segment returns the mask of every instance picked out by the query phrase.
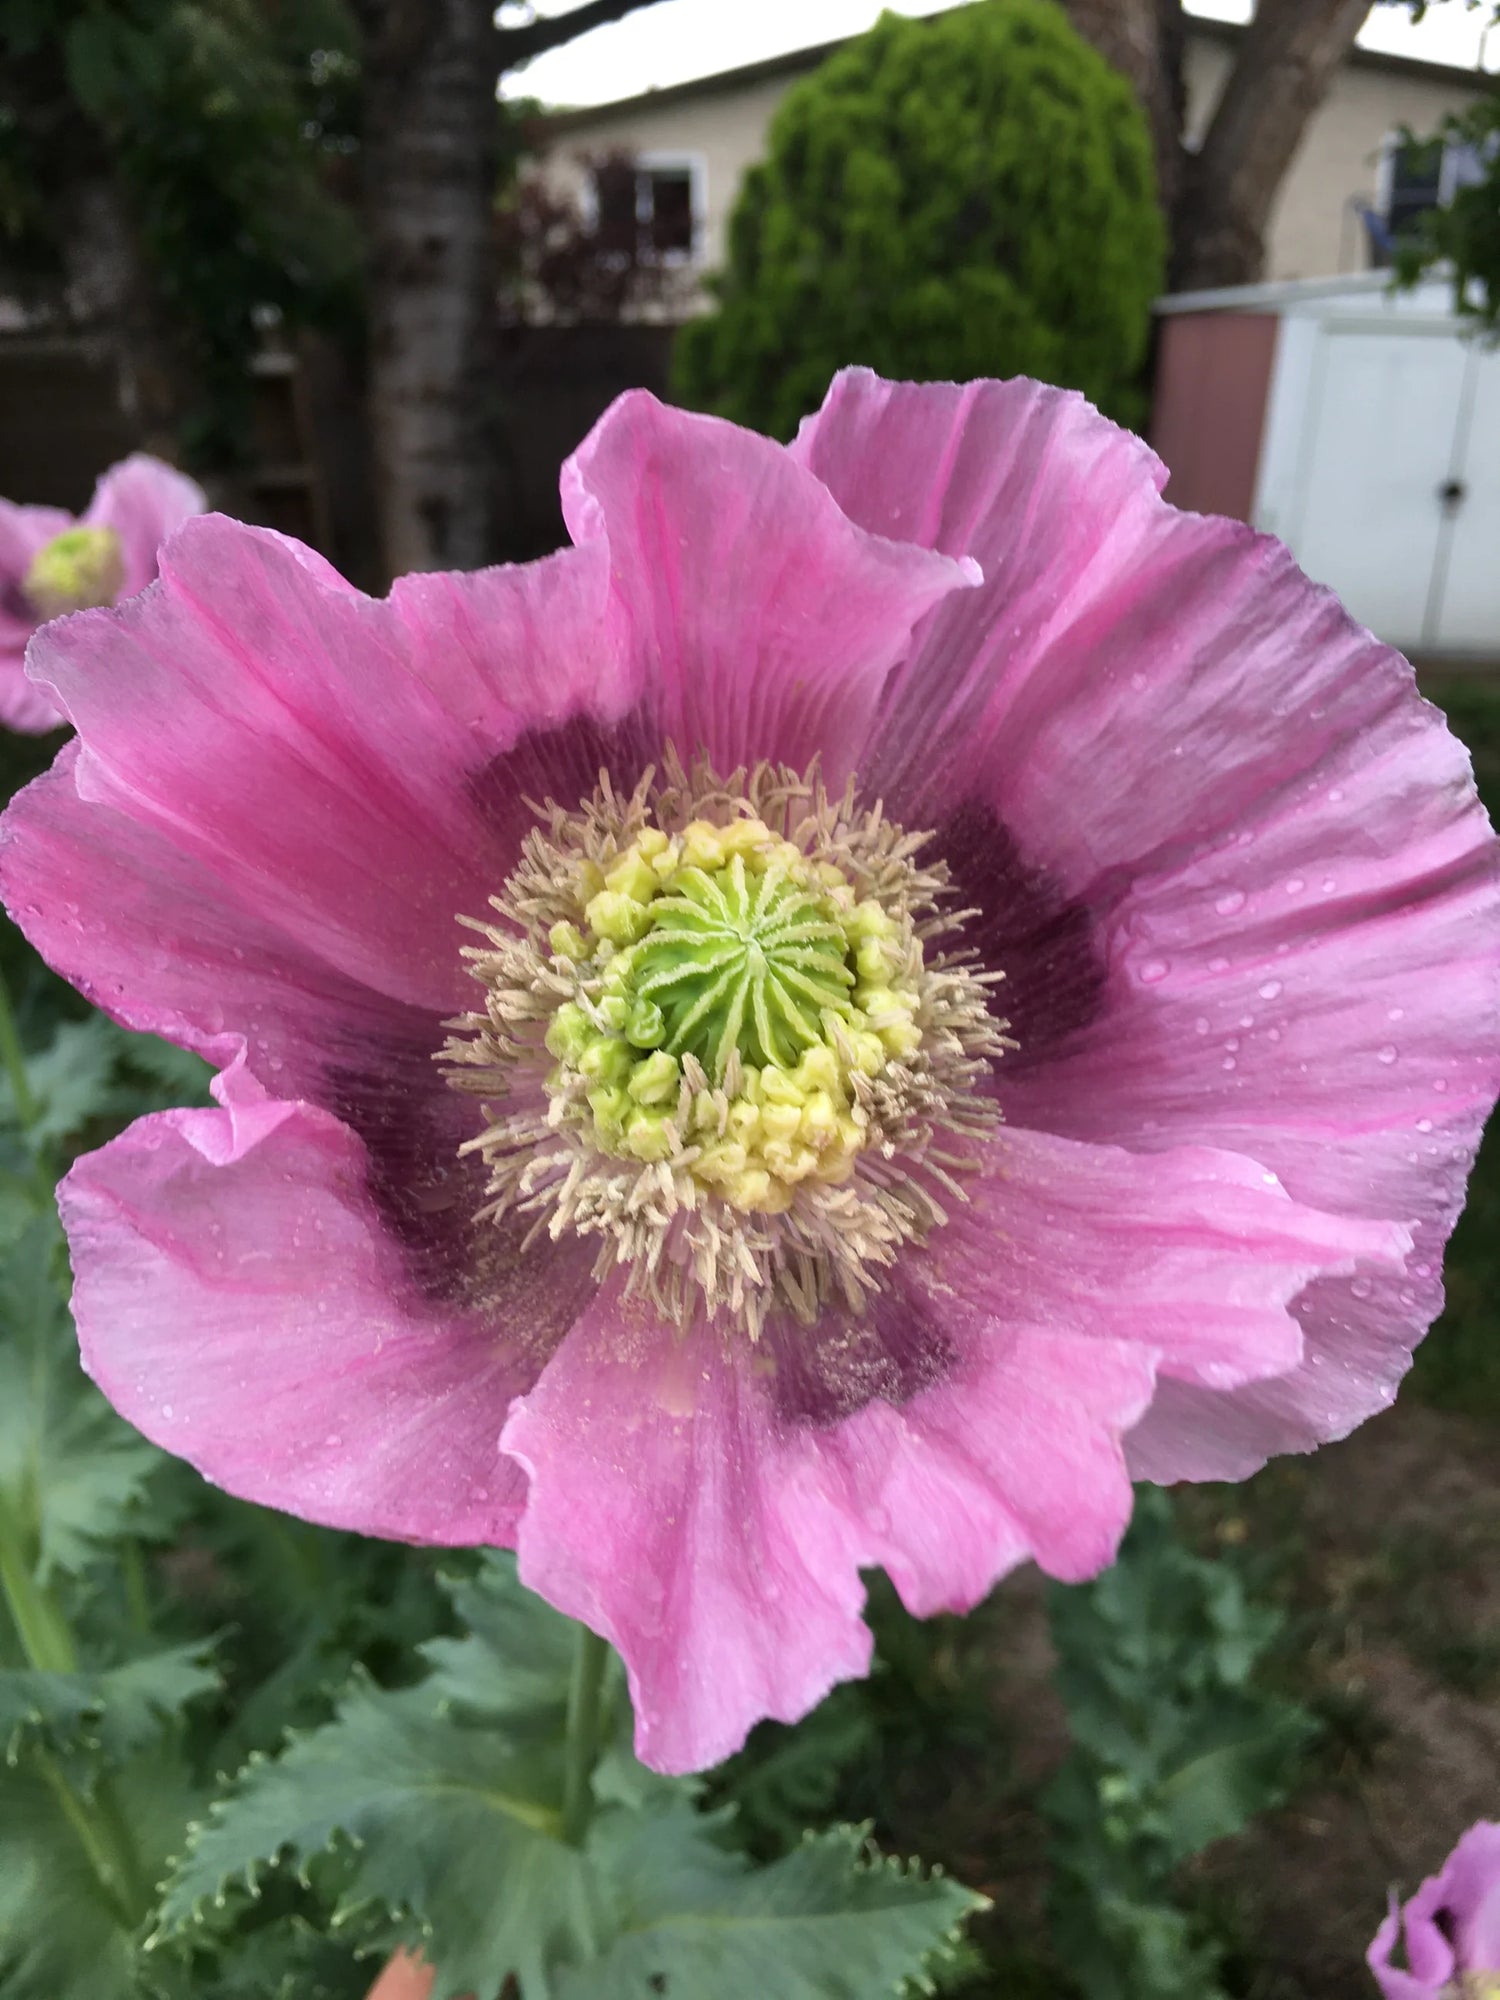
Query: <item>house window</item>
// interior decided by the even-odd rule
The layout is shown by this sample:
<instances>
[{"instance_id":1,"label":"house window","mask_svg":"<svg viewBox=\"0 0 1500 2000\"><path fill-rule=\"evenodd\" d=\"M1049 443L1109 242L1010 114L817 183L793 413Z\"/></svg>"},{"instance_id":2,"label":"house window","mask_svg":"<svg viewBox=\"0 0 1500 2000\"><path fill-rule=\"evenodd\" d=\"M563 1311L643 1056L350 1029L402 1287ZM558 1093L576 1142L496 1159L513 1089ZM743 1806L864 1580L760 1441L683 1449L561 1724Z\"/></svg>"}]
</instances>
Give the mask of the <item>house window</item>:
<instances>
[{"instance_id":1,"label":"house window","mask_svg":"<svg viewBox=\"0 0 1500 2000\"><path fill-rule=\"evenodd\" d=\"M1397 246L1416 231L1423 215L1451 202L1457 190L1484 178L1490 148L1440 136L1422 139L1405 133L1391 135L1382 150L1375 208L1364 210L1375 264L1388 265Z\"/></svg>"},{"instance_id":2,"label":"house window","mask_svg":"<svg viewBox=\"0 0 1500 2000\"><path fill-rule=\"evenodd\" d=\"M693 262L700 248L706 174L704 164L698 157L647 153L628 158L614 157L596 164L592 177L593 205L600 237L604 245L633 249L637 259L677 263Z\"/></svg>"},{"instance_id":3,"label":"house window","mask_svg":"<svg viewBox=\"0 0 1500 2000\"><path fill-rule=\"evenodd\" d=\"M1391 143L1388 155L1389 184L1383 201L1384 219L1393 241L1409 235L1424 214L1439 206L1443 200L1446 147L1441 138L1420 140L1404 136Z\"/></svg>"},{"instance_id":4,"label":"house window","mask_svg":"<svg viewBox=\"0 0 1500 2000\"><path fill-rule=\"evenodd\" d=\"M695 226L692 171L688 165L676 167L645 168L638 173L638 219L649 233L650 246L659 254L676 253L690 257L695 245Z\"/></svg>"}]
</instances>

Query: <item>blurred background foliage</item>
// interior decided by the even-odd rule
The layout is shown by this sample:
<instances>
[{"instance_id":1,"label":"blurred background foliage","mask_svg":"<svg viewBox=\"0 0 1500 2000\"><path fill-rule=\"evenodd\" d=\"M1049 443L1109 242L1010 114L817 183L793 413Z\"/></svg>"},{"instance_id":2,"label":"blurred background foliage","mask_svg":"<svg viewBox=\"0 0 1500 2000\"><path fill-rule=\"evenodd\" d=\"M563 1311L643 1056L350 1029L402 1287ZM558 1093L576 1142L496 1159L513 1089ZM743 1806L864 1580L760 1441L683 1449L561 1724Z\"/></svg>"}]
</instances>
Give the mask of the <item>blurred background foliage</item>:
<instances>
[{"instance_id":1,"label":"blurred background foliage","mask_svg":"<svg viewBox=\"0 0 1500 2000\"><path fill-rule=\"evenodd\" d=\"M362 252L350 160L358 144L358 37L343 0L60 0L7 0L0 12L0 275L27 304L61 306L78 287L113 290L113 297L72 301L114 313L131 354L135 391L153 443L199 467L232 466L243 452L251 383L249 366L269 318L351 332L358 322Z\"/></svg>"},{"instance_id":2,"label":"blurred background foliage","mask_svg":"<svg viewBox=\"0 0 1500 2000\"><path fill-rule=\"evenodd\" d=\"M1410 287L1437 269L1452 277L1455 309L1488 338L1500 336L1500 95L1489 95L1461 116L1445 120L1436 134L1405 134L1406 140L1453 148L1469 169L1448 202L1423 213L1415 230L1396 245L1395 268L1398 281Z\"/></svg>"}]
</instances>

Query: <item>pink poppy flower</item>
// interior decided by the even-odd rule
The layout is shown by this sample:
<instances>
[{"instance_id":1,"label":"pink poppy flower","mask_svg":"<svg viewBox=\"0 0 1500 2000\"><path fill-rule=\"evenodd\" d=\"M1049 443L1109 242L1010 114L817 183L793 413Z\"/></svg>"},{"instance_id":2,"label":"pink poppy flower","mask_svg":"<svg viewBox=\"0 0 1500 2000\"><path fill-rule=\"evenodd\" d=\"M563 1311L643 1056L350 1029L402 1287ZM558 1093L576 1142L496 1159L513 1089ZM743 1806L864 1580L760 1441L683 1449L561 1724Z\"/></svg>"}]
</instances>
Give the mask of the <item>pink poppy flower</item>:
<instances>
[{"instance_id":1,"label":"pink poppy flower","mask_svg":"<svg viewBox=\"0 0 1500 2000\"><path fill-rule=\"evenodd\" d=\"M155 1115L74 1167L62 1191L85 1365L133 1423L234 1492L332 1524L420 1542L515 1544L526 1582L615 1643L629 1668L643 1757L669 1771L717 1761L763 1716L793 1719L870 1661L859 1570L884 1565L916 1614L969 1607L1023 1558L1075 1580L1110 1562L1131 1508L1130 1478L1240 1478L1276 1452L1311 1449L1384 1407L1440 1301L1440 1256L1497 1083L1497 849L1461 750L1409 672L1263 537L1165 506L1155 458L1075 396L1027 382L896 386L848 372L791 449L634 393L614 404L562 475L572 548L522 568L407 577L374 603L293 542L211 516L185 526L141 598L48 628L29 659L79 733L4 820L0 889L38 948L109 1013L210 1055L221 1108Z\"/></svg>"},{"instance_id":2,"label":"pink poppy flower","mask_svg":"<svg viewBox=\"0 0 1500 2000\"><path fill-rule=\"evenodd\" d=\"M1394 1901L1366 1956L1385 2000L1500 2000L1500 1824L1481 1821L1464 1833L1438 1873L1428 1878L1401 1909ZM1404 1927L1406 1970L1391 1964Z\"/></svg>"},{"instance_id":3,"label":"pink poppy flower","mask_svg":"<svg viewBox=\"0 0 1500 2000\"><path fill-rule=\"evenodd\" d=\"M19 505L0 498L0 724L24 733L45 733L65 720L42 686L24 676L24 654L32 633L52 618L81 609L110 605L139 591L156 576L158 548L183 522L206 508L204 492L191 480L148 454L134 454L102 474L86 512L78 518L54 507Z\"/></svg>"}]
</instances>

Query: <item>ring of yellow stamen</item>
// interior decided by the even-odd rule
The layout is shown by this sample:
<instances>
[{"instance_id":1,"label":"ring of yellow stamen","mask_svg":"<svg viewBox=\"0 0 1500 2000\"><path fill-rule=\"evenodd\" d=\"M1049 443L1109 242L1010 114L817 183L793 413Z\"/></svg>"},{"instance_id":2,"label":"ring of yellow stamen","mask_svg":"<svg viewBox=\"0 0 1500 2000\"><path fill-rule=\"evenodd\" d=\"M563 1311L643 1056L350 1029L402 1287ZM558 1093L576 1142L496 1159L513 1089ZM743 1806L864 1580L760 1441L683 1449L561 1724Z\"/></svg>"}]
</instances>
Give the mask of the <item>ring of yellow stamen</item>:
<instances>
[{"instance_id":1,"label":"ring of yellow stamen","mask_svg":"<svg viewBox=\"0 0 1500 2000\"><path fill-rule=\"evenodd\" d=\"M1007 1041L971 953L935 950L962 918L947 908L945 870L916 862L922 841L817 782L770 766L723 781L670 763L662 784L649 777L622 803L607 782L575 813L548 802L505 891L468 957L486 1006L458 1021L442 1055L451 1082L486 1099L487 1125L469 1144L490 1166L488 1216L521 1209L557 1237L569 1230L601 1239L597 1275L627 1266L628 1288L677 1321L726 1314L754 1336L775 1309L809 1321L832 1299L860 1311L899 1251L941 1224L972 1160L971 1144L998 1116L980 1084Z\"/></svg>"},{"instance_id":2,"label":"ring of yellow stamen","mask_svg":"<svg viewBox=\"0 0 1500 2000\"><path fill-rule=\"evenodd\" d=\"M605 1155L651 1162L667 1160L689 1134L695 1145L688 1171L737 1210L780 1213L803 1181L845 1182L870 1130L857 1079L873 1079L918 1047L920 941L903 953L897 926L876 900L862 899L837 864L815 863L756 816L719 826L699 818L674 835L648 825L621 851L574 922L562 918L549 929L551 949L579 968L580 998L563 1003L546 1029L545 1044L558 1063L546 1086L556 1102L586 1097L594 1142Z\"/></svg>"},{"instance_id":3,"label":"ring of yellow stamen","mask_svg":"<svg viewBox=\"0 0 1500 2000\"><path fill-rule=\"evenodd\" d=\"M44 621L74 611L114 605L125 581L124 553L120 538L114 528L78 525L60 532L34 554L23 579L22 590L35 613Z\"/></svg>"}]
</instances>

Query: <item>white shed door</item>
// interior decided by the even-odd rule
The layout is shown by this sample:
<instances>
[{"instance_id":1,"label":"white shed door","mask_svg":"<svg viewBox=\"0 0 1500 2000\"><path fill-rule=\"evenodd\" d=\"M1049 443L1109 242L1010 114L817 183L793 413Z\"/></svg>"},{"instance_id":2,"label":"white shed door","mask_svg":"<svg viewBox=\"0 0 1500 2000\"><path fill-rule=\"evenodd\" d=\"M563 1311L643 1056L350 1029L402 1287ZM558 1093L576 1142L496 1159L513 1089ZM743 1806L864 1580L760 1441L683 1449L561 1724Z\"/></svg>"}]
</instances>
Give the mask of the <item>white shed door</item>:
<instances>
[{"instance_id":1,"label":"white shed door","mask_svg":"<svg viewBox=\"0 0 1500 2000\"><path fill-rule=\"evenodd\" d=\"M1393 644L1419 649L1427 635L1429 601L1447 518L1439 492L1450 478L1464 392L1468 348L1449 334L1331 330L1324 339L1322 379L1311 399L1309 436L1303 441L1303 508L1291 545L1308 574L1336 590L1355 617Z\"/></svg>"},{"instance_id":2,"label":"white shed door","mask_svg":"<svg viewBox=\"0 0 1500 2000\"><path fill-rule=\"evenodd\" d=\"M1471 403L1454 467L1448 523L1434 587L1432 625L1427 642L1442 651L1500 654L1500 354L1467 342Z\"/></svg>"}]
</instances>

